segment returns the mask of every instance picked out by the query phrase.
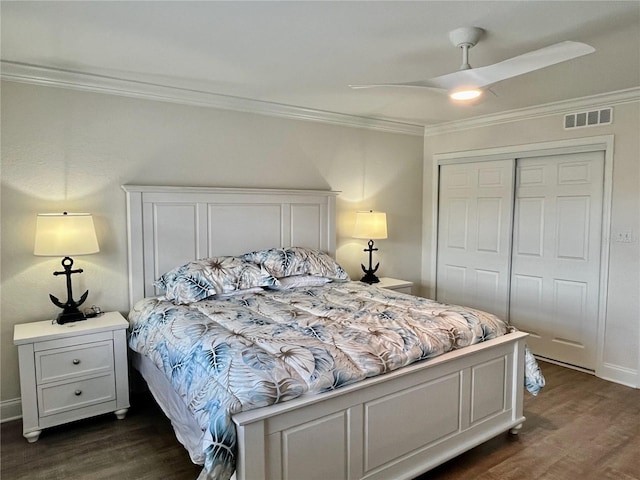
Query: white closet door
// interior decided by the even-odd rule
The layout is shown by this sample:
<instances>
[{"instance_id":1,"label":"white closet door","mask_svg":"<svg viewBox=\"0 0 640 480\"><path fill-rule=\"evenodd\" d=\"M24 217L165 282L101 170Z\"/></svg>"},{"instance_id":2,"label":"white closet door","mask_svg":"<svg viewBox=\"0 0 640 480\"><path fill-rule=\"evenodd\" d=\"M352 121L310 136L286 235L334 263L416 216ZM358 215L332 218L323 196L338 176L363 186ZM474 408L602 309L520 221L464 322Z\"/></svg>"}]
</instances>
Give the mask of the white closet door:
<instances>
[{"instance_id":1,"label":"white closet door","mask_svg":"<svg viewBox=\"0 0 640 480\"><path fill-rule=\"evenodd\" d=\"M535 354L588 369L595 369L599 288L600 248L603 188L604 152L589 152L536 158L519 159L517 163L510 306L510 320L513 325L532 334L527 343Z\"/></svg>"},{"instance_id":2,"label":"white closet door","mask_svg":"<svg viewBox=\"0 0 640 480\"><path fill-rule=\"evenodd\" d=\"M437 299L442 302L469 306L493 313L506 320L508 313L508 292L514 186L514 160L491 161L445 165L440 166L438 247L437 256Z\"/></svg>"}]
</instances>

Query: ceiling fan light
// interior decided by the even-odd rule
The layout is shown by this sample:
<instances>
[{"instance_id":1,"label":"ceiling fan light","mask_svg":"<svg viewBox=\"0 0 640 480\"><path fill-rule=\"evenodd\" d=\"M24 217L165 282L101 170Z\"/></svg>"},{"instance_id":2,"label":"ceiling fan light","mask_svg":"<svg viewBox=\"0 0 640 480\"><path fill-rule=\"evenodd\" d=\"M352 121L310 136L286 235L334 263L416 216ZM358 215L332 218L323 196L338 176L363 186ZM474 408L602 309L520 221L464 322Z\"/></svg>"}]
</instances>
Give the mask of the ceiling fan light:
<instances>
[{"instance_id":1,"label":"ceiling fan light","mask_svg":"<svg viewBox=\"0 0 640 480\"><path fill-rule=\"evenodd\" d=\"M468 89L456 90L451 92L449 96L454 100L471 100L479 97L482 93L481 89L473 88Z\"/></svg>"}]
</instances>

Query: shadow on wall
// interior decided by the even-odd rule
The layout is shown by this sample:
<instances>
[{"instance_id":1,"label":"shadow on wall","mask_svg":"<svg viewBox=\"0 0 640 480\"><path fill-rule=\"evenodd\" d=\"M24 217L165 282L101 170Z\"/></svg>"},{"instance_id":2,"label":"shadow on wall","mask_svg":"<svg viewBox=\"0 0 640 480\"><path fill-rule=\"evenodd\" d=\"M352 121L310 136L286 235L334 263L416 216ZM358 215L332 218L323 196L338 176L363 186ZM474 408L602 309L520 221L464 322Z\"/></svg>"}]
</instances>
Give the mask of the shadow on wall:
<instances>
[{"instance_id":1,"label":"shadow on wall","mask_svg":"<svg viewBox=\"0 0 640 480\"><path fill-rule=\"evenodd\" d=\"M360 196L350 192L343 192L337 199L337 245L336 258L353 279L360 279L363 274L360 264L368 265L368 253L363 252L367 245L367 240L352 238L357 212L371 210L385 212L387 216L388 238L375 241L375 245L379 250L373 253L373 265L380 261L380 268L376 275L387 276L409 280L419 283L421 266L422 204L422 177L418 175L409 161L392 170L380 165L374 181L359 186ZM369 166L368 171L375 169Z\"/></svg>"},{"instance_id":2,"label":"shadow on wall","mask_svg":"<svg viewBox=\"0 0 640 480\"><path fill-rule=\"evenodd\" d=\"M84 274L72 276L73 291L89 288L90 294L87 303L103 302L109 297L109 304L102 307L123 307L127 305L126 298L119 299L126 294L127 265L126 252L126 236L119 233L126 230L124 193L118 188L116 193L106 189L91 191L89 195L67 199L37 197L5 185L2 188L2 249L1 253L2 269L2 316L10 315L15 321L27 316L30 321L41 318L55 311L48 298L49 293L61 298L66 298L66 285L63 277L54 277L52 272L61 269L61 258L33 256L36 214L67 211L74 212L87 212L93 215L100 250L99 254L76 257L74 267L84 269ZM114 286L114 278L118 279Z\"/></svg>"}]
</instances>

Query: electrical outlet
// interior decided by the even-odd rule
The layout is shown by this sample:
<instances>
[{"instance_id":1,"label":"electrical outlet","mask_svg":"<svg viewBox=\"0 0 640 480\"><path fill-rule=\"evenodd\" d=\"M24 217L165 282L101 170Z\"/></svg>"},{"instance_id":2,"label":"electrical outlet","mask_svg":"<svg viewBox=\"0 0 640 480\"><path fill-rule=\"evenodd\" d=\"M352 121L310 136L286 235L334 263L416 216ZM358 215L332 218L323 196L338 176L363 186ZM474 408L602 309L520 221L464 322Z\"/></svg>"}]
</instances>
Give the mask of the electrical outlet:
<instances>
[{"instance_id":1,"label":"electrical outlet","mask_svg":"<svg viewBox=\"0 0 640 480\"><path fill-rule=\"evenodd\" d=\"M629 231L625 232L618 232L615 238L616 242L625 243L632 243L633 241L633 232Z\"/></svg>"}]
</instances>

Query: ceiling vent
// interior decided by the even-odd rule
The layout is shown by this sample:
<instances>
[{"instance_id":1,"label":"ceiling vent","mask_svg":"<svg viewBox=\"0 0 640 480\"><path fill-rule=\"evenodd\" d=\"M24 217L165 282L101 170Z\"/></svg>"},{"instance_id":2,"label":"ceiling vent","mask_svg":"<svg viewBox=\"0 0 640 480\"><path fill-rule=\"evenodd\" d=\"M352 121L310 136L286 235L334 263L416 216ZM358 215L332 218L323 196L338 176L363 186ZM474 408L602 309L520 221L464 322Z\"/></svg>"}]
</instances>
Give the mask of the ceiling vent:
<instances>
[{"instance_id":1,"label":"ceiling vent","mask_svg":"<svg viewBox=\"0 0 640 480\"><path fill-rule=\"evenodd\" d=\"M613 108L607 108L583 112L568 114L564 116L564 129L570 129L579 128L610 124L612 123L612 118Z\"/></svg>"}]
</instances>

